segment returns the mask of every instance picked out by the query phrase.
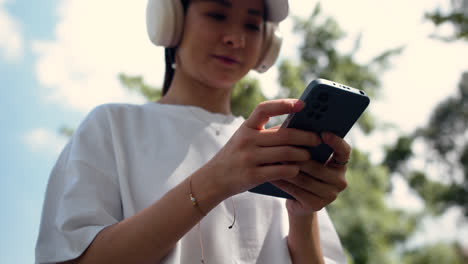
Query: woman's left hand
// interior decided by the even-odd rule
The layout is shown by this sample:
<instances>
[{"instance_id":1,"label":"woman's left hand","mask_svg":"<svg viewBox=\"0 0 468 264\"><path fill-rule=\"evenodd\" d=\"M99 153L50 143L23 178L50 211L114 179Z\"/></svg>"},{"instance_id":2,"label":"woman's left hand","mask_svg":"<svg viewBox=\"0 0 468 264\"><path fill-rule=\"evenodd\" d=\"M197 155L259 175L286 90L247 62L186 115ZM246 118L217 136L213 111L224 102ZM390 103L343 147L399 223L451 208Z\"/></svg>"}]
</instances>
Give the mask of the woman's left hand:
<instances>
[{"instance_id":1,"label":"woman's left hand","mask_svg":"<svg viewBox=\"0 0 468 264\"><path fill-rule=\"evenodd\" d=\"M274 185L293 196L296 200L287 199L286 205L289 215L294 216L299 216L308 215L318 211L332 202L337 198L338 194L346 188L347 184L345 174L347 169L346 164L350 156L351 148L348 143L341 138L331 133L322 133L322 142L328 145L334 150L333 156L325 165L312 160L307 161L300 163L300 173L294 178L272 182Z\"/></svg>"}]
</instances>

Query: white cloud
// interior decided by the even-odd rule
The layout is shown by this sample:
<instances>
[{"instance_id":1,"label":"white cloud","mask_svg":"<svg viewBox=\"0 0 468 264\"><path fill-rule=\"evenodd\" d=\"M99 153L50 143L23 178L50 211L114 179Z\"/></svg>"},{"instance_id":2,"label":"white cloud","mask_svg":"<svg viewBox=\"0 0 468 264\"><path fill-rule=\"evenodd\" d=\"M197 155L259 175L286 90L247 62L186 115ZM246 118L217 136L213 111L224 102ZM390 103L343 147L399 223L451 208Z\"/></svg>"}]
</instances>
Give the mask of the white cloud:
<instances>
[{"instance_id":1,"label":"white cloud","mask_svg":"<svg viewBox=\"0 0 468 264\"><path fill-rule=\"evenodd\" d=\"M5 7L6 0L0 0L0 58L4 58L7 62L16 62L22 58L24 50L24 41L21 26L19 22L13 17L9 14Z\"/></svg>"},{"instance_id":2,"label":"white cloud","mask_svg":"<svg viewBox=\"0 0 468 264\"><path fill-rule=\"evenodd\" d=\"M39 80L43 86L48 88L45 92L47 98L52 101L74 109L86 112L98 104L109 102L143 102L142 98L135 94L130 93L120 85L117 77L119 73L136 74L142 74L146 81L152 85L160 86L164 72L163 63L163 49L151 45L146 35L145 16L145 9L146 1L119 1L105 0L101 1L83 0L63 0L58 8L59 19L55 29L55 41L35 41L32 48L38 55L36 71Z\"/></svg>"},{"instance_id":3,"label":"white cloud","mask_svg":"<svg viewBox=\"0 0 468 264\"><path fill-rule=\"evenodd\" d=\"M54 155L58 155L63 148L67 140L56 132L45 128L35 128L24 135L24 143L29 147L32 152L47 153Z\"/></svg>"}]
</instances>

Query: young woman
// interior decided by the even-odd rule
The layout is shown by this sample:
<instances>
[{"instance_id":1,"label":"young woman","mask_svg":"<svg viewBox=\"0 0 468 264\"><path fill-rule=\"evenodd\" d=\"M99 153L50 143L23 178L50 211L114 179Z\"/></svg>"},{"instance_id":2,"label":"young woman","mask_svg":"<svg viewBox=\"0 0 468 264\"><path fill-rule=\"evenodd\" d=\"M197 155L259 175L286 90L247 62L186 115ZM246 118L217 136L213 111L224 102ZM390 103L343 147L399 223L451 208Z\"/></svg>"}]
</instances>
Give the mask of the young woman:
<instances>
[{"instance_id":1,"label":"young woman","mask_svg":"<svg viewBox=\"0 0 468 264\"><path fill-rule=\"evenodd\" d=\"M183 34L175 49L167 49L167 69L164 95L160 101L139 105L111 104L99 106L91 112L77 130L61 154L51 174L46 194L40 231L36 249L36 263L199 263L201 259L205 263L345 263L344 254L333 226L324 208L346 187L345 175L350 146L339 137L329 133L319 135L294 129L264 128L264 124L273 116L300 111L304 106L301 101L293 99L267 101L259 104L247 120L232 116L230 110L230 96L235 83L257 66L265 45L265 23L281 21L287 14L287 0L192 0L184 1ZM333 161L324 166L309 159L309 152L297 146L314 146L323 141L334 149ZM246 192L251 188L265 182L271 182L297 199L288 200Z\"/></svg>"}]
</instances>

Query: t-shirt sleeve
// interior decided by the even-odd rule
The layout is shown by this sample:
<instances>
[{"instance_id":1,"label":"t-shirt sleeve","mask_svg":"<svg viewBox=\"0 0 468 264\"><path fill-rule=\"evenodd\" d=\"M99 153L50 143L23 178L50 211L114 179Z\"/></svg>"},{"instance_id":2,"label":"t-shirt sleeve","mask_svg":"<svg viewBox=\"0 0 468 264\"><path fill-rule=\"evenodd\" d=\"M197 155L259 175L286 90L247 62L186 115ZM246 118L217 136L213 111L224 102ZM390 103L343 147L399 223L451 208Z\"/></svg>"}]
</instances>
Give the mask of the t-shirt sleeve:
<instances>
[{"instance_id":1,"label":"t-shirt sleeve","mask_svg":"<svg viewBox=\"0 0 468 264\"><path fill-rule=\"evenodd\" d=\"M91 243L95 237L103 228L116 223L122 219L122 209L115 157L115 146L108 114L105 106L100 106L91 112L76 131L62 152L50 175L45 196L39 233L36 248L36 263L54 263L69 260L79 257Z\"/></svg>"}]
</instances>

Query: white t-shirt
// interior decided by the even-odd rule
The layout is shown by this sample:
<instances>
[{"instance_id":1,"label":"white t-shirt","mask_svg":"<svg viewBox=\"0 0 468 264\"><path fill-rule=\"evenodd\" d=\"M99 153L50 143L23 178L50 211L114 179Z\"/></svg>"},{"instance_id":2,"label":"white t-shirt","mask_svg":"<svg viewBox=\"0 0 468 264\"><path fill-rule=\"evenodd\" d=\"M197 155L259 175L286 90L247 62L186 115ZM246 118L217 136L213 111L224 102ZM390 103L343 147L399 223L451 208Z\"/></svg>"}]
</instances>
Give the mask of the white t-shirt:
<instances>
[{"instance_id":1,"label":"white t-shirt","mask_svg":"<svg viewBox=\"0 0 468 264\"><path fill-rule=\"evenodd\" d=\"M243 118L212 113L196 107L148 103L143 105L109 104L98 107L91 112L77 130L61 154L50 176L44 203L39 235L36 247L36 263L54 263L79 257L102 229L133 215L155 202L214 156L243 122ZM228 229L233 219L233 208L229 199L218 205L201 220L201 231L206 263L257 263L280 264L291 263L286 238L288 231L288 218L283 199L245 192L233 197L236 207L236 224L232 229ZM345 257L338 236L324 208L318 214L322 249L327 263L346 263ZM201 252L196 226L181 238L161 263L168 264L193 263L199 261Z\"/></svg>"}]
</instances>

